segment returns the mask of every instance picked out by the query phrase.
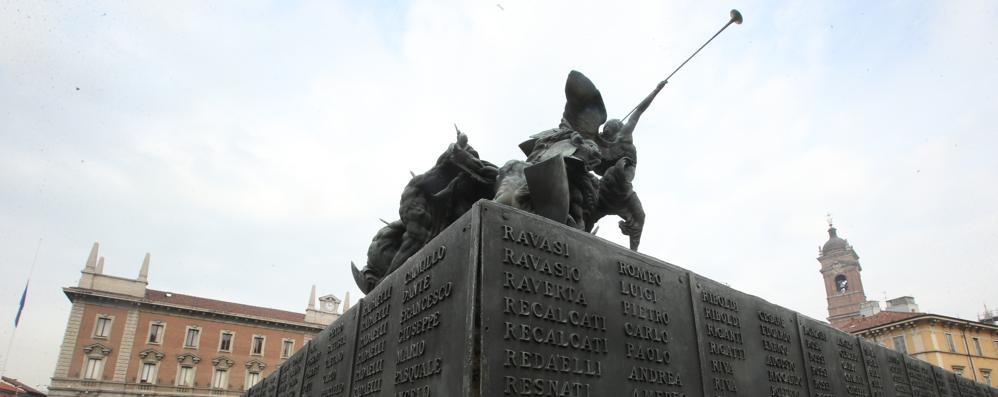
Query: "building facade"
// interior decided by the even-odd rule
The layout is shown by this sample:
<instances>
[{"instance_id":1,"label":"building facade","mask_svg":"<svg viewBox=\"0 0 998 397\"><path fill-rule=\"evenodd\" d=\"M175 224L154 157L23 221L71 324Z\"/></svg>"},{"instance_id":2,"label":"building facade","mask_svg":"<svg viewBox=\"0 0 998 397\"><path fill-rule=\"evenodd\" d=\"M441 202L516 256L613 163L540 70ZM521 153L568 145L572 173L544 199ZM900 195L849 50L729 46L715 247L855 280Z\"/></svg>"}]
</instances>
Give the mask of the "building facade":
<instances>
[{"instance_id":1,"label":"building facade","mask_svg":"<svg viewBox=\"0 0 998 397\"><path fill-rule=\"evenodd\" d=\"M914 298L910 296L904 296L886 301L886 307L881 308L880 302L867 300L861 276L861 268L858 255L848 241L838 236L837 231L830 222L828 231L829 239L820 247L818 260L820 264L828 303L828 321L837 328L929 363L952 371L966 378L993 386L992 371L998 369L998 325L993 321L973 321L920 312Z\"/></svg>"},{"instance_id":2,"label":"building facade","mask_svg":"<svg viewBox=\"0 0 998 397\"><path fill-rule=\"evenodd\" d=\"M340 300L331 295L321 297L317 308L314 285L305 312L299 313L148 289L149 254L145 257L136 280L103 273L103 258L98 256L98 246L95 242L77 286L64 288L64 292L72 303L72 307L49 391L50 396L78 396L97 392L102 396L143 396L151 394L170 396L236 396L272 372L315 334L339 317Z\"/></svg>"},{"instance_id":3,"label":"building facade","mask_svg":"<svg viewBox=\"0 0 998 397\"><path fill-rule=\"evenodd\" d=\"M998 385L993 378L998 370L998 326L982 322L966 320L946 316L924 313L887 310L872 316L852 319L843 326L843 330L929 363L952 371L962 376L990 386Z\"/></svg>"}]
</instances>

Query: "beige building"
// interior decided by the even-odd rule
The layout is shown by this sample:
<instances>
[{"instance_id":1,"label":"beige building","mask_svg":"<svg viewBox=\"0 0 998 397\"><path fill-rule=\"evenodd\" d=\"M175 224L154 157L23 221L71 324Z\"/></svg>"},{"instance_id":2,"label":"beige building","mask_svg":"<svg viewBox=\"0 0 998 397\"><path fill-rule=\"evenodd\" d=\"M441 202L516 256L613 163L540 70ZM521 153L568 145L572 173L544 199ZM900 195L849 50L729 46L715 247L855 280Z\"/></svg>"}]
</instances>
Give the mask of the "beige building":
<instances>
[{"instance_id":1,"label":"beige building","mask_svg":"<svg viewBox=\"0 0 998 397\"><path fill-rule=\"evenodd\" d=\"M852 246L844 239L837 235L837 231L830 223L828 232L830 237L819 249L819 261L826 291L829 317L828 321L836 328L865 338L879 344L985 384L993 386L993 371L998 370L998 325L993 321L973 321L920 312L913 297L904 296L888 300L885 307L881 308L880 302L867 300L862 282L859 258Z\"/></svg>"},{"instance_id":2,"label":"beige building","mask_svg":"<svg viewBox=\"0 0 998 397\"><path fill-rule=\"evenodd\" d=\"M967 378L992 386L998 385L993 378L998 370L998 326L982 322L965 320L946 316L924 313L884 311L872 316L854 319L845 324L841 329L932 364L952 371Z\"/></svg>"},{"instance_id":3,"label":"beige building","mask_svg":"<svg viewBox=\"0 0 998 397\"><path fill-rule=\"evenodd\" d=\"M102 396L236 396L272 372L315 334L339 317L341 301L332 295L316 298L314 285L305 312L292 312L156 290L148 288L149 257L147 253L136 279L114 276L103 273L103 258L98 256L98 246L95 242L77 286L63 289L72 306L49 392L50 396L78 396L96 392Z\"/></svg>"}]
</instances>

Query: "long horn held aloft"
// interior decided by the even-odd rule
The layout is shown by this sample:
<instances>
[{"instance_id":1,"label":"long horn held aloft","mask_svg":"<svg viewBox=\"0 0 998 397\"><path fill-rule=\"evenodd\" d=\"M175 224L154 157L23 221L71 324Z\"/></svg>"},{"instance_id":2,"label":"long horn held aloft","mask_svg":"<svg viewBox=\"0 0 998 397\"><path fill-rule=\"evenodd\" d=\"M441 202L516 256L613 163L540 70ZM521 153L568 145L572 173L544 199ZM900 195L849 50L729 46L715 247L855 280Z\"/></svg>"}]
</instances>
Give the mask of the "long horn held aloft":
<instances>
[{"instance_id":1,"label":"long horn held aloft","mask_svg":"<svg viewBox=\"0 0 998 397\"><path fill-rule=\"evenodd\" d=\"M731 20L730 18L730 23L740 24L743 22L743 18L740 12L736 9L732 9L730 12Z\"/></svg>"},{"instance_id":2,"label":"long horn held aloft","mask_svg":"<svg viewBox=\"0 0 998 397\"><path fill-rule=\"evenodd\" d=\"M686 64L714 39L732 24L741 24L743 21L742 13L735 9L730 10L730 20L719 30L684 61L671 73L663 81L668 82L671 78L674 75ZM619 120L627 119L637 108L637 105L632 110Z\"/></svg>"}]
</instances>

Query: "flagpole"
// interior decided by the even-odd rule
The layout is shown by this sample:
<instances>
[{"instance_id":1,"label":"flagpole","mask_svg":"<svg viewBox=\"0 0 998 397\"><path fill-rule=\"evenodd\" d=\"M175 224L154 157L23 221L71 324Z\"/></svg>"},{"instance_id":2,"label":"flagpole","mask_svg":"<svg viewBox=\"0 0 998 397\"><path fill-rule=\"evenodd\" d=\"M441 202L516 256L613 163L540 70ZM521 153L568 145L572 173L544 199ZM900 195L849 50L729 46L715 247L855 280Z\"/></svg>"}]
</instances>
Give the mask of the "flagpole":
<instances>
[{"instance_id":1,"label":"flagpole","mask_svg":"<svg viewBox=\"0 0 998 397\"><path fill-rule=\"evenodd\" d=\"M10 337L8 343L1 367L0 368L0 375L6 375L6 369L13 343L15 339L21 314L25 303L28 287L36 265L38 256L43 239L44 238L39 238L31 265L29 269L29 274L21 298L18 311L15 319L15 323Z\"/></svg>"},{"instance_id":2,"label":"flagpole","mask_svg":"<svg viewBox=\"0 0 998 397\"><path fill-rule=\"evenodd\" d=\"M0 366L0 374L6 374L6 369L13 344L26 297L28 285L35 269L38 257L43 240L43 233L40 234L34 255L30 266L28 277L26 281L25 288L22 294L22 300L19 304L19 308L15 322L2 363ZM52 162L50 157L45 163L41 174L42 176L38 191L38 197L37 201L44 207L44 195L47 182L48 171ZM46 148L43 144L42 151L44 153Z\"/></svg>"},{"instance_id":3,"label":"flagpole","mask_svg":"<svg viewBox=\"0 0 998 397\"><path fill-rule=\"evenodd\" d=\"M15 326L9 339L4 358L2 367L0 367L0 375L6 376L6 367L15 336L18 327Z\"/></svg>"}]
</instances>

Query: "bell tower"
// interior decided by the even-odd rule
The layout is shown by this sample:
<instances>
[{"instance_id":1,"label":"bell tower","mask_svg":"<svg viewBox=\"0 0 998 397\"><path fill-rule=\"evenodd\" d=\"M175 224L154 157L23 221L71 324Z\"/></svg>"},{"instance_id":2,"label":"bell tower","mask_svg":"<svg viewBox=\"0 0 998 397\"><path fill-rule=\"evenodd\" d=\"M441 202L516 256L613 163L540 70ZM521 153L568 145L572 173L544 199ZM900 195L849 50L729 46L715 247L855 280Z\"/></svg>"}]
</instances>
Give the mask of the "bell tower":
<instances>
[{"instance_id":1,"label":"bell tower","mask_svg":"<svg viewBox=\"0 0 998 397\"><path fill-rule=\"evenodd\" d=\"M817 259L821 265L820 272L824 279L828 308L828 320L834 327L839 327L853 318L860 316L863 311L870 310L863 287L859 257L845 239L838 237L837 230L829 218L828 240L819 249L819 255Z\"/></svg>"}]
</instances>

